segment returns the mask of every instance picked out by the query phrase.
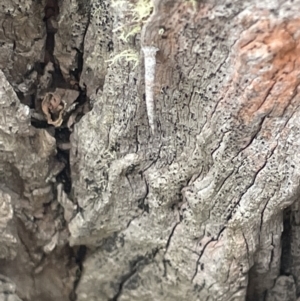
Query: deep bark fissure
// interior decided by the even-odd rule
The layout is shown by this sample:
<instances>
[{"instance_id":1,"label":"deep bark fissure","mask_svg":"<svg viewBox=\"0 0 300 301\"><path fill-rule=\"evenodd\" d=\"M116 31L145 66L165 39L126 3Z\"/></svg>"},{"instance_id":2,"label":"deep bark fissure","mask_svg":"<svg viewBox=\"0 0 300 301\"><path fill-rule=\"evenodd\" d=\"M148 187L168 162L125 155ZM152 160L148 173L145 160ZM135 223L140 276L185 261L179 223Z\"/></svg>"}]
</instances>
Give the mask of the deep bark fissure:
<instances>
[{"instance_id":1,"label":"deep bark fissure","mask_svg":"<svg viewBox=\"0 0 300 301\"><path fill-rule=\"evenodd\" d=\"M82 246L79 246L76 253L75 252L75 257L76 263L78 266L76 277L76 278L73 285L73 290L71 291L69 296L70 300L71 301L75 301L77 300L76 289L79 283L83 269L83 263L87 253L87 247L84 245L80 245Z\"/></svg>"},{"instance_id":2,"label":"deep bark fissure","mask_svg":"<svg viewBox=\"0 0 300 301\"><path fill-rule=\"evenodd\" d=\"M281 238L282 242L282 252L281 257L280 274L283 275L289 275L289 272L291 264L290 260L291 248L290 240L292 228L291 221L291 216L292 212L290 207L289 207L284 210L283 217L283 230Z\"/></svg>"},{"instance_id":3,"label":"deep bark fissure","mask_svg":"<svg viewBox=\"0 0 300 301\"><path fill-rule=\"evenodd\" d=\"M37 71L38 76L37 80L34 84L29 93L25 94L17 90L16 93L21 103L27 104L33 112L31 119L31 125L36 129L46 129L55 138L56 144L56 154L55 159L66 166L54 177L56 181L53 186L53 192L56 193L56 187L61 183L69 198L72 194L72 185L70 159L70 149L68 145L70 144L70 135L74 127L74 124L79 122L85 112L78 113L71 128L67 127L66 120L61 127L54 127L41 117L39 110L40 103L45 92L54 91L58 88L78 91L78 96L74 102L74 108L75 110L88 104L89 108L89 99L86 94L86 86L80 87L79 84L81 74L83 67L83 52L76 48L77 54L77 64L78 68L70 71L71 76L76 80L75 86L64 78L58 61L55 55L55 46L56 48L55 38L56 34L59 29L56 25L56 21L59 16L60 10L59 4L57 0L47 0L44 9L43 23L46 29L46 35L44 49L44 61L40 62L38 60L34 63L33 68L24 75L29 76ZM68 258L61 258L62 265L67 264L66 261L75 261L78 267L76 277L73 286L73 291L70 292L69 300L76 300L76 295L75 291L80 279L81 273L83 268L82 264L84 260L86 251L86 246L82 245L79 247L70 248ZM36 251L33 247L32 251L22 239L22 236L19 232L19 237L29 257L36 266L36 270L42 269L49 255L45 253L41 260L37 262L31 253ZM53 64L53 70L49 72L49 76L52 78L48 83L46 88L41 89L41 86L45 84L42 77L47 73L47 65ZM89 20L83 38L82 45L83 47L85 35L89 24ZM31 276L35 284L35 276L32 271ZM65 117L69 118L72 113L67 112ZM37 290L43 289L35 285L35 286ZM64 223L61 227L68 227ZM28 230L29 233L33 230Z\"/></svg>"}]
</instances>

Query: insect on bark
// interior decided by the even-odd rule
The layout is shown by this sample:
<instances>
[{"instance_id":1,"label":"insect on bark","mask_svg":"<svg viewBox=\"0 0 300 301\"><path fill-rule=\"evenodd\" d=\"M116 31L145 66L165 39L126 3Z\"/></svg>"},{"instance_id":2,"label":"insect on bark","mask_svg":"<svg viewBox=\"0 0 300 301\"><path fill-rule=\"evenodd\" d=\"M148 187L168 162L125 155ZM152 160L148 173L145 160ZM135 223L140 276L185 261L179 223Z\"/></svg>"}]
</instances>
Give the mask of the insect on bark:
<instances>
[{"instance_id":1,"label":"insect on bark","mask_svg":"<svg viewBox=\"0 0 300 301\"><path fill-rule=\"evenodd\" d=\"M159 49L153 46L143 46L142 49L144 53L145 76L145 88L146 102L147 114L149 123L152 133L153 134L154 134L155 126L155 117L154 110L155 112L154 95L155 76L156 58L156 53Z\"/></svg>"}]
</instances>

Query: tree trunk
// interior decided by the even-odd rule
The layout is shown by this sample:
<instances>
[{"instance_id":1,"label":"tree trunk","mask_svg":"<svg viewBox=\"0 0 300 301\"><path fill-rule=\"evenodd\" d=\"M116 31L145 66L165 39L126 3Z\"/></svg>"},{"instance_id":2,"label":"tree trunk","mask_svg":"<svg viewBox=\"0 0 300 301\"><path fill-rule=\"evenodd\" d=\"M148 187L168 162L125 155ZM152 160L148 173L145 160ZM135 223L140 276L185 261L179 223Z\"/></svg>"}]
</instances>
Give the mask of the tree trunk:
<instances>
[{"instance_id":1,"label":"tree trunk","mask_svg":"<svg viewBox=\"0 0 300 301\"><path fill-rule=\"evenodd\" d=\"M229 1L205 0L37 0L3 0L1 5L0 52L0 230L0 300L47 301L175 301L296 301L300 294L300 188L300 157L297 150L300 145L300 96L298 89L300 81L300 0L233 0Z\"/></svg>"}]
</instances>

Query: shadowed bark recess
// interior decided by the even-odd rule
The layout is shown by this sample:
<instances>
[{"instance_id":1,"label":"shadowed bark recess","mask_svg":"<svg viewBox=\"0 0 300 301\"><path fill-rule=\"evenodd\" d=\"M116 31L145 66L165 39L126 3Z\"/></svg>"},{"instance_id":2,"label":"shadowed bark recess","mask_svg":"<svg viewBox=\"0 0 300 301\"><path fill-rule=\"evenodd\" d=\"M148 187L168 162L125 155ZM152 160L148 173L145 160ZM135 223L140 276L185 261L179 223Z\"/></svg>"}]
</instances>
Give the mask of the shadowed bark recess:
<instances>
[{"instance_id":1,"label":"shadowed bark recess","mask_svg":"<svg viewBox=\"0 0 300 301\"><path fill-rule=\"evenodd\" d=\"M161 301L187 300L230 301L295 301L300 297L298 220L300 161L298 150L300 143L300 95L298 91L300 80L300 0L289 1L145 0L48 0L19 2L5 0L1 10L0 47L0 204L2 209L0 213L0 299L38 301L42 300ZM150 73L141 48L150 46L157 49L154 82L145 87L145 73ZM147 116L146 101L153 87L154 116Z\"/></svg>"}]
</instances>

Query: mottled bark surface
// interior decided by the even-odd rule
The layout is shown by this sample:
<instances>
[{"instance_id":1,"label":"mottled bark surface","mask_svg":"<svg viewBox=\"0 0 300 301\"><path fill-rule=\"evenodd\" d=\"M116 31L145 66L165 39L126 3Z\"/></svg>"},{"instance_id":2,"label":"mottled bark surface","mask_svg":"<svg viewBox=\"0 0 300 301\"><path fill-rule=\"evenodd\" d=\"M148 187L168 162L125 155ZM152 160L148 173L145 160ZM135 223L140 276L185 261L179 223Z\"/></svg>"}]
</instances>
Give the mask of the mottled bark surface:
<instances>
[{"instance_id":1,"label":"mottled bark surface","mask_svg":"<svg viewBox=\"0 0 300 301\"><path fill-rule=\"evenodd\" d=\"M154 10L143 14L141 8L149 5L150 1L116 0L60 0L20 1L3 0L0 12L1 27L0 32L0 231L0 300L157 301L191 300L200 301L296 301L300 296L300 232L299 199L300 95L298 89L300 81L300 1L281 1L153 0ZM154 116L155 130L151 132L145 101L145 71L142 46L157 47L154 89L155 112Z\"/></svg>"}]
</instances>

